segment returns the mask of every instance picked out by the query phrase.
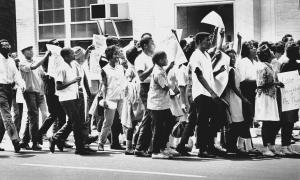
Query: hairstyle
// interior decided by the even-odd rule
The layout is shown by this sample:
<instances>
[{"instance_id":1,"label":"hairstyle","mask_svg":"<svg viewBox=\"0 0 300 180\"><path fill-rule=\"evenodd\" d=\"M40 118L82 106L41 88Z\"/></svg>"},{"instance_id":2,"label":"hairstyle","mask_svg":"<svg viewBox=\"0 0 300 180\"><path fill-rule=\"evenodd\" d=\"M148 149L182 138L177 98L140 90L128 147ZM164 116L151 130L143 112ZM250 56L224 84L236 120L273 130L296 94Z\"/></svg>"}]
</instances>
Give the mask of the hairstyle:
<instances>
[{"instance_id":1,"label":"hairstyle","mask_svg":"<svg viewBox=\"0 0 300 180\"><path fill-rule=\"evenodd\" d=\"M259 47L264 46L262 45L267 45L269 49L270 48L271 48L273 44L272 42L267 41L263 41L259 43L258 46Z\"/></svg>"},{"instance_id":2,"label":"hairstyle","mask_svg":"<svg viewBox=\"0 0 300 180\"><path fill-rule=\"evenodd\" d=\"M163 59L163 58L167 57L167 54L163 51L157 51L159 52L155 52L152 58L153 64L158 64L159 60Z\"/></svg>"},{"instance_id":3,"label":"hairstyle","mask_svg":"<svg viewBox=\"0 0 300 180\"><path fill-rule=\"evenodd\" d=\"M107 47L105 51L105 54L108 61L112 59L114 54L119 48L118 46L114 45Z\"/></svg>"},{"instance_id":4,"label":"hairstyle","mask_svg":"<svg viewBox=\"0 0 300 180\"><path fill-rule=\"evenodd\" d=\"M128 49L126 52L126 57L129 62L133 65L134 65L135 60L139 55L141 52L142 51L138 51L136 47L135 47Z\"/></svg>"},{"instance_id":5,"label":"hairstyle","mask_svg":"<svg viewBox=\"0 0 300 180\"><path fill-rule=\"evenodd\" d=\"M149 44L150 41L152 41L152 37L145 37L141 39L140 44L141 48L144 50L145 47L144 46Z\"/></svg>"},{"instance_id":6,"label":"hairstyle","mask_svg":"<svg viewBox=\"0 0 300 180\"><path fill-rule=\"evenodd\" d=\"M251 47L249 46L251 46L249 42L247 41L242 44L241 52L241 56L242 58L247 57L251 56L250 55L250 51Z\"/></svg>"},{"instance_id":7,"label":"hairstyle","mask_svg":"<svg viewBox=\"0 0 300 180\"><path fill-rule=\"evenodd\" d=\"M184 39L179 41L181 42L179 43L182 49L187 45L187 41Z\"/></svg>"},{"instance_id":8,"label":"hairstyle","mask_svg":"<svg viewBox=\"0 0 300 180\"><path fill-rule=\"evenodd\" d=\"M71 54L72 50L71 48L63 48L60 53L60 54L64 59L67 55L68 56Z\"/></svg>"},{"instance_id":9,"label":"hairstyle","mask_svg":"<svg viewBox=\"0 0 300 180\"><path fill-rule=\"evenodd\" d=\"M117 45L119 43L117 38L115 37L109 36L108 38L107 36L106 43L107 47L114 45Z\"/></svg>"},{"instance_id":10,"label":"hairstyle","mask_svg":"<svg viewBox=\"0 0 300 180\"><path fill-rule=\"evenodd\" d=\"M255 47L257 49L259 44L258 41L252 40L249 41L249 42L251 46Z\"/></svg>"},{"instance_id":11,"label":"hairstyle","mask_svg":"<svg viewBox=\"0 0 300 180\"><path fill-rule=\"evenodd\" d=\"M278 42L272 45L271 50L275 53L284 54L285 48L285 44L281 41Z\"/></svg>"},{"instance_id":12,"label":"hairstyle","mask_svg":"<svg viewBox=\"0 0 300 180\"><path fill-rule=\"evenodd\" d=\"M195 50L195 41L191 41L191 42L187 44L183 51L184 51L184 53L188 61L189 61L189 60L191 56Z\"/></svg>"},{"instance_id":13,"label":"hairstyle","mask_svg":"<svg viewBox=\"0 0 300 180\"><path fill-rule=\"evenodd\" d=\"M141 36L141 39L145 37L146 36L148 36L152 38L152 34L147 32L145 34L144 32Z\"/></svg>"},{"instance_id":14,"label":"hairstyle","mask_svg":"<svg viewBox=\"0 0 300 180\"><path fill-rule=\"evenodd\" d=\"M286 50L286 54L289 59L290 60L294 61L298 59L299 57L299 46L295 43L288 43L287 46Z\"/></svg>"},{"instance_id":15,"label":"hairstyle","mask_svg":"<svg viewBox=\"0 0 300 180\"><path fill-rule=\"evenodd\" d=\"M286 43L288 42L288 38L293 36L290 34L285 34L282 39L283 42Z\"/></svg>"},{"instance_id":16,"label":"hairstyle","mask_svg":"<svg viewBox=\"0 0 300 180\"><path fill-rule=\"evenodd\" d=\"M0 43L4 42L8 42L9 41L5 39L1 39L0 42Z\"/></svg>"},{"instance_id":17,"label":"hairstyle","mask_svg":"<svg viewBox=\"0 0 300 180\"><path fill-rule=\"evenodd\" d=\"M196 45L199 45L205 38L210 36L210 33L204 32L201 32L197 33L195 37L195 41Z\"/></svg>"},{"instance_id":18,"label":"hairstyle","mask_svg":"<svg viewBox=\"0 0 300 180\"><path fill-rule=\"evenodd\" d=\"M269 47L265 44L265 45L260 46L257 51L257 55L260 61L263 62L268 62L269 58L270 60L271 54Z\"/></svg>"}]
</instances>

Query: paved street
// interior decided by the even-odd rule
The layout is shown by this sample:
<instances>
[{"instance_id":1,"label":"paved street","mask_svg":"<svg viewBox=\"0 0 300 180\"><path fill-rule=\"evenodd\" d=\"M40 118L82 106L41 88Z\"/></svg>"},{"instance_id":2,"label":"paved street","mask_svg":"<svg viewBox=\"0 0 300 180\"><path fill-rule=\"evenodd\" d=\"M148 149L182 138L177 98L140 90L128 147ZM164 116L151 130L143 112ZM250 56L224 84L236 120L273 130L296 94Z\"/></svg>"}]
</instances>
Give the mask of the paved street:
<instances>
[{"instance_id":1,"label":"paved street","mask_svg":"<svg viewBox=\"0 0 300 180\"><path fill-rule=\"evenodd\" d=\"M120 151L111 151L99 152L93 155L85 156L74 155L74 149L66 149L65 152L56 152L53 154L48 151L48 142L44 142L43 151L39 152L27 151L17 154L14 153L10 142L7 137L4 145L5 151L0 153L0 180L55 180L62 179L66 180L99 179L104 179L108 180L119 179L142 180L147 179L179 180L184 179L211 179L215 180L219 179L226 180L262 180L260 179L271 180L296 180L300 179L300 160L289 158L277 158L273 159L261 158L247 158L243 159L231 158L201 159L196 156L185 158L176 158L172 160L154 160L150 158L141 158L130 156L126 156ZM96 144L92 144L92 148L96 148ZM296 144L298 149L300 144Z\"/></svg>"}]
</instances>

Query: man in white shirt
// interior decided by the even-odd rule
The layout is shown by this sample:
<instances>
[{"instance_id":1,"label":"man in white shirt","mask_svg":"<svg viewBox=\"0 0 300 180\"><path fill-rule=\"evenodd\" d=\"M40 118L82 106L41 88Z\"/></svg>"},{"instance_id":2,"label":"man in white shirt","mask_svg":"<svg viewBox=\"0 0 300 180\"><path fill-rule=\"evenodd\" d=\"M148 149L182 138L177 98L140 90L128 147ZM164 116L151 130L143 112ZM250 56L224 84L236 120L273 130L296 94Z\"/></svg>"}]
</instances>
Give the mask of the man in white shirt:
<instances>
[{"instance_id":1,"label":"man in white shirt","mask_svg":"<svg viewBox=\"0 0 300 180\"><path fill-rule=\"evenodd\" d=\"M33 144L32 145L32 150L39 150L43 149L39 145L39 140L37 135L39 126L39 109L41 106L41 95L43 90L42 83L42 75L44 75L44 72L41 66L46 59L50 56L50 52L47 52L45 56L41 60L35 61L33 58L33 53L32 46L26 46L21 50L25 58L25 59L21 60L20 65L20 71L23 79L25 80L26 88L23 94L28 110L28 121L27 119L24 135L21 146L23 148L27 147L31 138Z\"/></svg>"},{"instance_id":2,"label":"man in white shirt","mask_svg":"<svg viewBox=\"0 0 300 180\"><path fill-rule=\"evenodd\" d=\"M20 140L17 130L14 123L13 124L11 113L10 115L13 95L13 88L15 84L21 88L23 92L25 88L25 83L22 78L17 68L13 59L9 58L9 54L11 49L11 47L8 41L3 38L0 42L0 121L2 121L0 127L0 144L2 140L6 130L14 146L15 152L19 152L20 150L19 142Z\"/></svg>"},{"instance_id":3,"label":"man in white shirt","mask_svg":"<svg viewBox=\"0 0 300 180\"><path fill-rule=\"evenodd\" d=\"M222 127L224 119L225 109L222 105L223 104L221 100L215 92L215 83L213 74L212 63L211 59L209 55L206 51L211 47L210 33L201 32L196 35L195 40L197 47L190 59L190 63L192 70L192 94L198 116L197 121L198 126L197 133L197 141L200 148L198 156L201 157L213 157L214 151L216 150L214 146L214 137L218 130Z\"/></svg>"},{"instance_id":4,"label":"man in white shirt","mask_svg":"<svg viewBox=\"0 0 300 180\"><path fill-rule=\"evenodd\" d=\"M139 135L136 146L135 155L140 156L148 156L146 152L150 144L151 139L152 135L151 130L151 119L149 110L147 110L147 101L148 93L150 85L150 80L151 80L150 76L152 72L154 66L152 60L152 56L154 52L155 48L155 45L153 39L149 36L148 36L141 38L140 45L143 51L136 59L135 62L135 69L141 81L140 86L140 97L145 108L145 110L143 118L141 124L139 128Z\"/></svg>"},{"instance_id":5,"label":"man in white shirt","mask_svg":"<svg viewBox=\"0 0 300 180\"><path fill-rule=\"evenodd\" d=\"M56 144L60 150L64 147L62 143L66 138L67 130L71 128L74 134L75 143L76 149L75 154L85 155L91 153L90 149L84 147L85 140L87 140L87 134L85 134L84 118L79 117L84 117L78 113L80 113L78 103L80 101L79 96L79 84L82 78L78 74L77 70L73 62L74 58L74 51L69 48L63 48L61 51L61 55L64 59L65 63L60 67L57 74L55 78L56 83L56 87L57 93L59 97L59 100L63 108L69 119L65 125L55 134L49 139L50 146L49 149L53 153L55 149Z\"/></svg>"}]
</instances>

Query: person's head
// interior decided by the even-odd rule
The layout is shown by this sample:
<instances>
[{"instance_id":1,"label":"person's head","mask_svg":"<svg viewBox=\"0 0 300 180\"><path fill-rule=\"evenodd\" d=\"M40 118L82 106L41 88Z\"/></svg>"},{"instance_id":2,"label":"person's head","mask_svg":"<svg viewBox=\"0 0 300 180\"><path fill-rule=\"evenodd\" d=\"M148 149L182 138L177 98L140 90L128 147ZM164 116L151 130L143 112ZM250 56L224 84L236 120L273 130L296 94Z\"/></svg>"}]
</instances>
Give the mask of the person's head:
<instances>
[{"instance_id":1,"label":"person's head","mask_svg":"<svg viewBox=\"0 0 300 180\"><path fill-rule=\"evenodd\" d=\"M17 52L12 52L10 55L11 58L15 60L16 59L18 58Z\"/></svg>"},{"instance_id":2,"label":"person's head","mask_svg":"<svg viewBox=\"0 0 300 180\"><path fill-rule=\"evenodd\" d=\"M33 57L33 46L28 46L24 48L21 50L21 51L24 56L26 59L31 60Z\"/></svg>"},{"instance_id":3,"label":"person's head","mask_svg":"<svg viewBox=\"0 0 300 180\"><path fill-rule=\"evenodd\" d=\"M195 42L197 47L201 49L200 50L206 51L207 50L211 47L211 38L210 33L204 32L200 32L196 34L195 38Z\"/></svg>"},{"instance_id":4,"label":"person's head","mask_svg":"<svg viewBox=\"0 0 300 180\"><path fill-rule=\"evenodd\" d=\"M75 59L74 52L71 48L63 48L60 53L60 54L66 63L69 63Z\"/></svg>"},{"instance_id":5,"label":"person's head","mask_svg":"<svg viewBox=\"0 0 300 180\"><path fill-rule=\"evenodd\" d=\"M108 61L111 65L117 65L115 64L119 63L119 59L123 58L123 55L121 50L118 46L114 45L107 47L105 51L105 54Z\"/></svg>"},{"instance_id":6,"label":"person's head","mask_svg":"<svg viewBox=\"0 0 300 180\"><path fill-rule=\"evenodd\" d=\"M144 32L141 36L141 40L142 39L146 37L148 37L152 38L152 34L147 32L145 34Z\"/></svg>"},{"instance_id":7,"label":"person's head","mask_svg":"<svg viewBox=\"0 0 300 180\"><path fill-rule=\"evenodd\" d=\"M283 36L282 41L282 42L286 43L290 42L294 42L294 40L291 34L287 34Z\"/></svg>"},{"instance_id":8,"label":"person's head","mask_svg":"<svg viewBox=\"0 0 300 180\"><path fill-rule=\"evenodd\" d=\"M256 47L254 43L250 41L247 41L242 44L241 55L242 58L246 57L250 59L254 59L256 55Z\"/></svg>"},{"instance_id":9,"label":"person's head","mask_svg":"<svg viewBox=\"0 0 300 180\"><path fill-rule=\"evenodd\" d=\"M108 36L110 37L107 37L106 42L107 47L114 45L119 45L119 42L117 38L112 36Z\"/></svg>"},{"instance_id":10,"label":"person's head","mask_svg":"<svg viewBox=\"0 0 300 180\"><path fill-rule=\"evenodd\" d=\"M8 58L8 56L11 50L11 46L7 40L5 39L1 39L0 42L0 53L6 58Z\"/></svg>"},{"instance_id":11,"label":"person's head","mask_svg":"<svg viewBox=\"0 0 300 180\"><path fill-rule=\"evenodd\" d=\"M290 62L291 61L296 61L299 57L299 47L296 43L290 42L291 43L287 43L286 54Z\"/></svg>"},{"instance_id":12,"label":"person's head","mask_svg":"<svg viewBox=\"0 0 300 180\"><path fill-rule=\"evenodd\" d=\"M155 52L152 58L153 64L155 64L162 67L162 66L166 66L168 64L167 55L164 51L157 51L159 52Z\"/></svg>"},{"instance_id":13,"label":"person's head","mask_svg":"<svg viewBox=\"0 0 300 180\"><path fill-rule=\"evenodd\" d=\"M231 49L227 49L225 52L230 58L230 66L233 67L235 65L236 61L236 53L234 49L230 48Z\"/></svg>"},{"instance_id":14,"label":"person's head","mask_svg":"<svg viewBox=\"0 0 300 180\"><path fill-rule=\"evenodd\" d=\"M141 52L140 50L139 52L137 48L130 48L132 49L128 49L126 52L126 58L133 66L135 61L135 60Z\"/></svg>"},{"instance_id":15,"label":"person's head","mask_svg":"<svg viewBox=\"0 0 300 180\"><path fill-rule=\"evenodd\" d=\"M83 64L85 60L85 51L82 47L78 46L76 46L72 48L74 52L75 59L79 64Z\"/></svg>"},{"instance_id":16,"label":"person's head","mask_svg":"<svg viewBox=\"0 0 300 180\"><path fill-rule=\"evenodd\" d=\"M155 45L153 39L150 37L145 37L143 38L142 38L140 42L140 46L144 52L149 54L153 54L155 50Z\"/></svg>"},{"instance_id":17,"label":"person's head","mask_svg":"<svg viewBox=\"0 0 300 180\"><path fill-rule=\"evenodd\" d=\"M283 55L285 50L285 46L283 42L281 41L278 42L272 45L271 49L273 52L276 58L278 59Z\"/></svg>"},{"instance_id":18,"label":"person's head","mask_svg":"<svg viewBox=\"0 0 300 180\"><path fill-rule=\"evenodd\" d=\"M187 41L183 39L181 40L180 41L180 46L183 50L186 46L187 44Z\"/></svg>"},{"instance_id":19,"label":"person's head","mask_svg":"<svg viewBox=\"0 0 300 180\"><path fill-rule=\"evenodd\" d=\"M196 41L191 41L191 42L187 44L185 48L183 50L186 57L189 62L189 60L192 54L195 50L196 47L195 42Z\"/></svg>"},{"instance_id":20,"label":"person's head","mask_svg":"<svg viewBox=\"0 0 300 180\"><path fill-rule=\"evenodd\" d=\"M260 47L257 50L257 54L259 61L264 62L269 62L267 63L271 62L272 58L272 55L268 46L266 45L264 45Z\"/></svg>"}]
</instances>

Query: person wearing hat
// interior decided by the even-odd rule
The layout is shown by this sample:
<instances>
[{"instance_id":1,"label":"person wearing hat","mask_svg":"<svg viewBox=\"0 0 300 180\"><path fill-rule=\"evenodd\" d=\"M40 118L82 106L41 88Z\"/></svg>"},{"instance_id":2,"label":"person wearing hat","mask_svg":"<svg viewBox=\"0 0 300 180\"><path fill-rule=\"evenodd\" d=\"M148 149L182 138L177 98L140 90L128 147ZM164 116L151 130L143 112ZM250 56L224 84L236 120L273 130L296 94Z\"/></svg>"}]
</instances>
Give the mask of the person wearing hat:
<instances>
[{"instance_id":1,"label":"person wearing hat","mask_svg":"<svg viewBox=\"0 0 300 180\"><path fill-rule=\"evenodd\" d=\"M28 118L27 123L28 128L26 127L22 141L22 147L26 147L31 139L33 144L32 147L33 150L41 150L41 147L39 145L39 140L37 134L39 126L39 109L41 105L41 96L40 96L43 91L41 84L42 80L42 76L44 72L41 66L46 59L52 54L48 51L45 55L41 60L33 60L33 46L29 45L24 47L21 51L24 56L24 59L20 61L20 69L23 80L24 79L26 86L25 90L23 94L28 110ZM28 136L29 133L29 138Z\"/></svg>"},{"instance_id":2,"label":"person wearing hat","mask_svg":"<svg viewBox=\"0 0 300 180\"><path fill-rule=\"evenodd\" d=\"M15 152L19 152L20 148L19 144L20 140L16 127L12 120L11 111L11 104L13 96L12 91L13 93L13 88L15 84L20 87L23 92L25 88L25 83L22 78L15 64L14 60L9 57L9 52L10 54L11 47L9 43L6 39L1 39L0 42L0 123L0 144L2 140L6 129L14 147ZM0 148L0 151L3 151L5 149Z\"/></svg>"}]
</instances>

